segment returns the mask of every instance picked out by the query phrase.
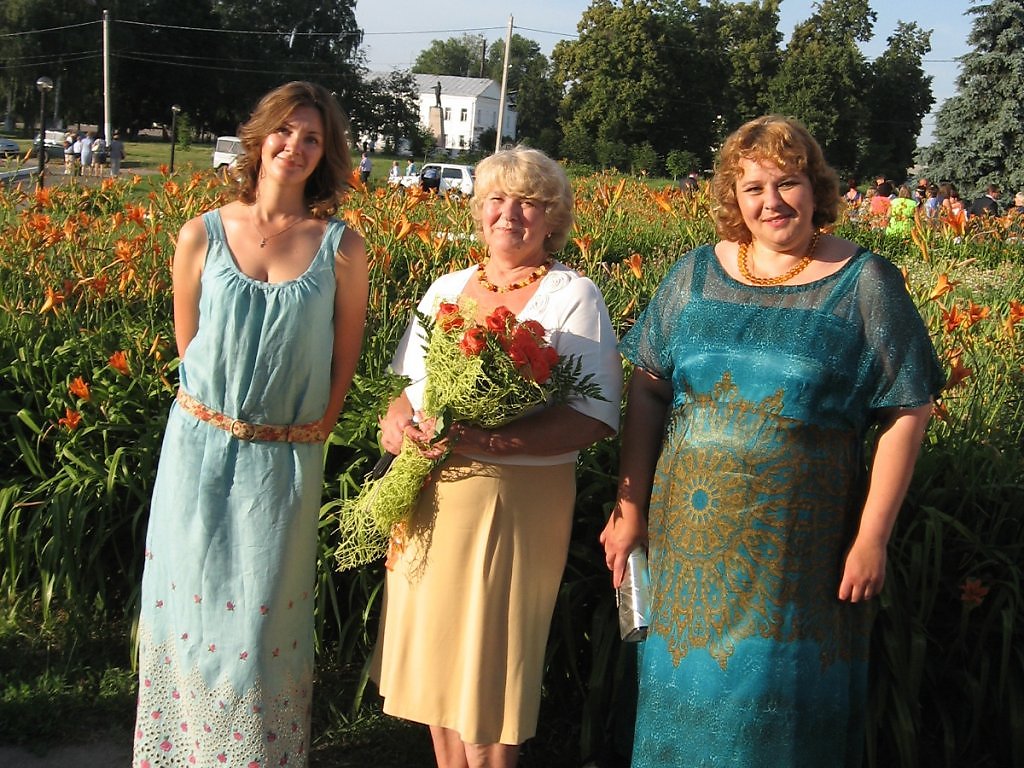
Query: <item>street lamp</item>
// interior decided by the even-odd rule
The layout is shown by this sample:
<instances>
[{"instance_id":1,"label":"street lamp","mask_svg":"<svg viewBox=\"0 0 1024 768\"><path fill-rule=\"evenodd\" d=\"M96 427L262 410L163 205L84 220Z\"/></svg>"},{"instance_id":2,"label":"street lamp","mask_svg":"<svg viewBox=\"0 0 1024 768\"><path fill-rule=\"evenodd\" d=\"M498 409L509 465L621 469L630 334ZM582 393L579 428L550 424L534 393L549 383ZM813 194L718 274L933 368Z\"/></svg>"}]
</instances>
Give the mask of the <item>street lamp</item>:
<instances>
[{"instance_id":1,"label":"street lamp","mask_svg":"<svg viewBox=\"0 0 1024 768\"><path fill-rule=\"evenodd\" d=\"M170 166L170 173L174 173L174 162L176 139L176 130L177 116L181 111L181 107L176 104L171 106L172 117L171 126L171 143Z\"/></svg>"},{"instance_id":2,"label":"street lamp","mask_svg":"<svg viewBox=\"0 0 1024 768\"><path fill-rule=\"evenodd\" d=\"M46 94L53 89L53 82L51 78L44 76L40 76L36 82L36 86L40 93L40 130L38 155L37 184L40 189L44 186L45 144L45 106Z\"/></svg>"}]
</instances>

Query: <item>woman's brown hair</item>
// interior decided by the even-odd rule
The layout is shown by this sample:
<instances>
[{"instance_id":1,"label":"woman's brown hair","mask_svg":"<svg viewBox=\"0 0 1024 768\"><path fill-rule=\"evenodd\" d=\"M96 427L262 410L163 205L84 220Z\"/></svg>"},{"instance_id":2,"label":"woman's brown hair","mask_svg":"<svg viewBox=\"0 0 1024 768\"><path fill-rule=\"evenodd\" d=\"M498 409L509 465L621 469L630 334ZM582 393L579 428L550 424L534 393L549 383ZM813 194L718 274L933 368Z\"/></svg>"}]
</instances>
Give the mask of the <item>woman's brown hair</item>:
<instances>
[{"instance_id":1,"label":"woman's brown hair","mask_svg":"<svg viewBox=\"0 0 1024 768\"><path fill-rule=\"evenodd\" d=\"M248 204L255 202L257 185L261 172L261 148L266 137L279 129L297 108L309 107L318 110L323 123L323 156L314 171L307 180L304 193L306 205L313 215L322 218L330 216L337 210L342 193L349 187L352 170L349 142L348 121L333 95L322 86L307 81L292 81L276 88L262 97L248 120L242 127L239 134L243 150L236 166L239 199Z\"/></svg>"},{"instance_id":2,"label":"woman's brown hair","mask_svg":"<svg viewBox=\"0 0 1024 768\"><path fill-rule=\"evenodd\" d=\"M837 174L825 161L821 148L804 126L798 120L777 115L769 115L756 118L744 124L727 138L720 152L715 174L711 184L713 213L718 233L723 239L749 243L752 235L743 220L736 196L736 187L743 173L740 161L745 160L771 162L787 173L804 173L809 179L814 194L814 211L812 219L816 229L836 221L841 201Z\"/></svg>"}]
</instances>

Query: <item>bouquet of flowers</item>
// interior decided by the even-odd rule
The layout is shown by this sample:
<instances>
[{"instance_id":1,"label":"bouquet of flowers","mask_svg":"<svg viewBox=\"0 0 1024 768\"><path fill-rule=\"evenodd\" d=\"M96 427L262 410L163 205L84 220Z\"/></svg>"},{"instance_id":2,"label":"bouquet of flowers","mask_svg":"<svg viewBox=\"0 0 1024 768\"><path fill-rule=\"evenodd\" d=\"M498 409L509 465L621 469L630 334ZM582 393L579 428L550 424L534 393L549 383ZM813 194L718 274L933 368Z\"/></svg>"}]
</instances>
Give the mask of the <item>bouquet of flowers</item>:
<instances>
[{"instance_id":1,"label":"bouquet of flowers","mask_svg":"<svg viewBox=\"0 0 1024 768\"><path fill-rule=\"evenodd\" d=\"M426 363L427 377L422 410L425 417L435 419L435 442L444 439L452 423L456 421L491 430L510 422L537 407L564 402L576 397L603 398L591 374L583 375L581 361L573 356L560 356L546 339L544 327L535 320L518 321L513 313L501 305L480 324L475 321L473 302L442 303L433 319L419 313L418 318L427 333ZM340 514L341 542L335 554L340 571L366 564L386 554L391 539L401 540L420 492L432 472L446 457L430 458L424 455L422 447L406 437L401 451L382 475L369 477L357 496L342 503Z\"/></svg>"}]
</instances>

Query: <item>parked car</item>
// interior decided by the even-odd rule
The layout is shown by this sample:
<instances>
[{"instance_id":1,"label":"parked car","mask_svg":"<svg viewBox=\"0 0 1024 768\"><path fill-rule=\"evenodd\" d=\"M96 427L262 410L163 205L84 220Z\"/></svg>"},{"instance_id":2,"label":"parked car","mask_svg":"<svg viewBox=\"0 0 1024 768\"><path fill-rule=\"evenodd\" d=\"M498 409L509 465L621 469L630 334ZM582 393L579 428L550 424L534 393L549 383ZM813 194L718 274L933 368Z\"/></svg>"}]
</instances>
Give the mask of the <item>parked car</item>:
<instances>
[{"instance_id":1,"label":"parked car","mask_svg":"<svg viewBox=\"0 0 1024 768\"><path fill-rule=\"evenodd\" d=\"M234 166L238 157L243 153L241 138L234 136L219 136L216 141L212 157L212 164L215 169L219 170L226 167L230 168Z\"/></svg>"},{"instance_id":2,"label":"parked car","mask_svg":"<svg viewBox=\"0 0 1024 768\"><path fill-rule=\"evenodd\" d=\"M21 152L19 144L14 140L7 138L0 138L0 157L6 158L19 156Z\"/></svg>"},{"instance_id":3,"label":"parked car","mask_svg":"<svg viewBox=\"0 0 1024 768\"><path fill-rule=\"evenodd\" d=\"M420 187L425 190L435 190L439 193L449 192L469 196L473 193L475 179L474 166L466 165L439 163L426 163L421 170L419 177Z\"/></svg>"}]
</instances>

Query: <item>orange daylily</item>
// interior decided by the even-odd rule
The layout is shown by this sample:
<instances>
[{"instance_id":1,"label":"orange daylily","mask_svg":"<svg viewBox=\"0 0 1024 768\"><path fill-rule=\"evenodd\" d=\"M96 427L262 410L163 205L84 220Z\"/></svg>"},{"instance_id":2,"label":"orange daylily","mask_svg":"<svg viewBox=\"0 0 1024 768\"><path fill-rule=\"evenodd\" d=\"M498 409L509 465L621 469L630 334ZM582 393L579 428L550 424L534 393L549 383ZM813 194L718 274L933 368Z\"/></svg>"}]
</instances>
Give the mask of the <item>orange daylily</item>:
<instances>
[{"instance_id":1,"label":"orange daylily","mask_svg":"<svg viewBox=\"0 0 1024 768\"><path fill-rule=\"evenodd\" d=\"M958 355L952 358L950 365L950 373L944 389L949 390L953 389L973 374L973 370L968 368L961 363L961 357Z\"/></svg>"},{"instance_id":2,"label":"orange daylily","mask_svg":"<svg viewBox=\"0 0 1024 768\"><path fill-rule=\"evenodd\" d=\"M980 605L991 589L983 585L980 579L972 578L967 578L964 583L960 586L961 594L961 601L971 607L976 607Z\"/></svg>"},{"instance_id":3,"label":"orange daylily","mask_svg":"<svg viewBox=\"0 0 1024 768\"><path fill-rule=\"evenodd\" d=\"M951 333L966 321L966 315L960 312L955 304L950 310L943 309L942 314L943 322L947 333Z\"/></svg>"},{"instance_id":4,"label":"orange daylily","mask_svg":"<svg viewBox=\"0 0 1024 768\"><path fill-rule=\"evenodd\" d=\"M80 375L70 382L68 388L70 393L77 398L87 401L91 400L91 392L89 386Z\"/></svg>"},{"instance_id":5,"label":"orange daylily","mask_svg":"<svg viewBox=\"0 0 1024 768\"><path fill-rule=\"evenodd\" d=\"M1009 336L1013 337L1015 332L1015 325L1024 319L1024 303L1016 300L1011 300L1008 315L1005 324L1005 328Z\"/></svg>"},{"instance_id":6,"label":"orange daylily","mask_svg":"<svg viewBox=\"0 0 1024 768\"><path fill-rule=\"evenodd\" d=\"M45 298L43 306L39 309L39 314L43 314L49 311L56 311L57 307L61 306L65 300L65 295L49 287L45 288Z\"/></svg>"},{"instance_id":7,"label":"orange daylily","mask_svg":"<svg viewBox=\"0 0 1024 768\"><path fill-rule=\"evenodd\" d=\"M116 351L109 357L108 362L111 368L122 374L127 376L131 374L126 355L124 351L119 350Z\"/></svg>"},{"instance_id":8,"label":"orange daylily","mask_svg":"<svg viewBox=\"0 0 1024 768\"><path fill-rule=\"evenodd\" d=\"M624 262L630 269L637 279L642 279L642 263L643 259L641 254L634 252L629 257L624 260Z\"/></svg>"},{"instance_id":9,"label":"orange daylily","mask_svg":"<svg viewBox=\"0 0 1024 768\"><path fill-rule=\"evenodd\" d=\"M965 322L964 321L965 328L969 328L981 320L987 318L991 312L989 306L981 306L977 305L972 301L970 301L967 311Z\"/></svg>"},{"instance_id":10,"label":"orange daylily","mask_svg":"<svg viewBox=\"0 0 1024 768\"><path fill-rule=\"evenodd\" d=\"M593 241L593 237L588 234L578 237L574 237L573 241L579 249L582 257L585 260L589 259L590 255L590 247Z\"/></svg>"},{"instance_id":11,"label":"orange daylily","mask_svg":"<svg viewBox=\"0 0 1024 768\"><path fill-rule=\"evenodd\" d=\"M65 427L70 431L77 429L82 417L80 413L69 408L65 408L65 416L58 419L58 424Z\"/></svg>"},{"instance_id":12,"label":"orange daylily","mask_svg":"<svg viewBox=\"0 0 1024 768\"><path fill-rule=\"evenodd\" d=\"M933 404L932 415L934 417L947 422L949 421L949 413L943 401L938 401Z\"/></svg>"},{"instance_id":13,"label":"orange daylily","mask_svg":"<svg viewBox=\"0 0 1024 768\"><path fill-rule=\"evenodd\" d=\"M929 296L929 300L936 300L950 292L955 287L960 284L959 281L950 281L946 273L942 273L938 278L935 286Z\"/></svg>"}]
</instances>

